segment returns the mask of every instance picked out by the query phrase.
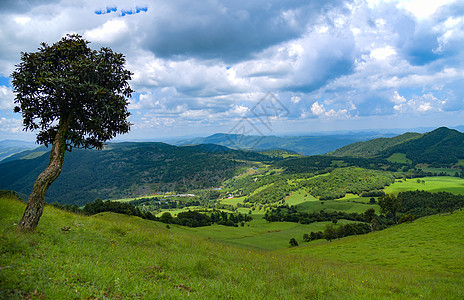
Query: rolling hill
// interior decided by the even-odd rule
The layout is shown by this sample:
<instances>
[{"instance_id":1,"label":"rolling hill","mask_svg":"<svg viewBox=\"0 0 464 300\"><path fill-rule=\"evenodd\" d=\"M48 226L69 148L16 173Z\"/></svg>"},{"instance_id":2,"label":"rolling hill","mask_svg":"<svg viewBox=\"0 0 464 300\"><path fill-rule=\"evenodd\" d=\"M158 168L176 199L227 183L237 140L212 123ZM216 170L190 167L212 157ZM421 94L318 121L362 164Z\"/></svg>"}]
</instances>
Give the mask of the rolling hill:
<instances>
[{"instance_id":1,"label":"rolling hill","mask_svg":"<svg viewBox=\"0 0 464 300\"><path fill-rule=\"evenodd\" d=\"M4 141L0 141L0 161L1 161L15 154L23 151L29 149L36 148L37 146L34 142L30 142L13 140L2 140Z\"/></svg>"},{"instance_id":2,"label":"rolling hill","mask_svg":"<svg viewBox=\"0 0 464 300\"><path fill-rule=\"evenodd\" d=\"M459 159L464 159L464 134L456 130L444 127L440 127L430 132L424 134L412 133L408 133L392 138L381 138L368 141L351 144L329 153L326 155L341 157L347 156L352 157L361 157L365 158L369 157L388 158L395 154L399 154L403 155L410 160L412 164L422 163L431 164L439 166L443 165L448 166L452 164L458 163Z\"/></svg>"},{"instance_id":3,"label":"rolling hill","mask_svg":"<svg viewBox=\"0 0 464 300\"><path fill-rule=\"evenodd\" d=\"M414 163L422 163L442 165L447 165L457 163L459 159L464 159L464 134L456 130L443 127L441 127L425 134L419 138L406 141L393 146L386 149L379 154L383 157L388 157L395 153L403 153Z\"/></svg>"},{"instance_id":4,"label":"rolling hill","mask_svg":"<svg viewBox=\"0 0 464 300\"><path fill-rule=\"evenodd\" d=\"M63 204L72 204L83 205L98 198L104 199L136 196L161 191L184 191L188 189L216 187L225 179L233 176L238 168L246 166L248 161L271 161L278 158L272 158L258 153L233 150L226 147L214 145L204 145L179 147L161 143L114 143L108 145L103 151L75 149L71 152L66 154L62 173L51 186L47 193L47 203L58 201ZM19 159L0 163L0 189L14 190L23 194L29 194L36 178L45 168L48 163L49 157L48 152L37 157L30 159Z\"/></svg>"},{"instance_id":5,"label":"rolling hill","mask_svg":"<svg viewBox=\"0 0 464 300\"><path fill-rule=\"evenodd\" d=\"M411 140L419 138L423 135L422 134L409 132L395 137L389 138L378 138L367 141L353 143L340 148L334 151L327 153L327 155L341 157L345 156L354 157L374 157L379 155L384 150L405 142Z\"/></svg>"}]
</instances>

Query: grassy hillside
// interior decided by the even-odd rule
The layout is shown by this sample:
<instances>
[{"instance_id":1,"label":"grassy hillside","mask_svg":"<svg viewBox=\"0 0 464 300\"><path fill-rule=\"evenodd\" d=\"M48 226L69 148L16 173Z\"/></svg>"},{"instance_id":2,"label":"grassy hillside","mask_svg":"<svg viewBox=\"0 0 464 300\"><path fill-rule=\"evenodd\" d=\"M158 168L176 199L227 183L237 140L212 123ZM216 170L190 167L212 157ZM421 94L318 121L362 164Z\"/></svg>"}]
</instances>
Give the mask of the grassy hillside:
<instances>
[{"instance_id":1,"label":"grassy hillside","mask_svg":"<svg viewBox=\"0 0 464 300\"><path fill-rule=\"evenodd\" d=\"M405 142L411 140L416 139L422 136L422 134L409 132L395 137L389 138L381 138L373 139L368 141L358 142L344 146L332 152L328 153L328 155L340 157L346 156L353 157L372 157L376 156L380 153L386 149Z\"/></svg>"},{"instance_id":2,"label":"grassy hillside","mask_svg":"<svg viewBox=\"0 0 464 300\"><path fill-rule=\"evenodd\" d=\"M109 213L86 217L60 211L47 206L37 230L30 234L20 234L14 229L26 205L16 200L1 198L0 206L0 298L17 299L26 298L69 299L103 299L138 298L181 299L189 296L195 299L213 298L252 299L457 299L463 299L464 272L462 228L464 224L464 213L460 212L451 215L431 217L376 233L334 242L295 248L290 251L263 251L229 246L188 233L166 228L165 224ZM71 226L71 231L61 231L62 226Z\"/></svg>"},{"instance_id":3,"label":"grassy hillside","mask_svg":"<svg viewBox=\"0 0 464 300\"><path fill-rule=\"evenodd\" d=\"M411 223L405 223L382 231L340 240L330 243L310 245L289 250L293 253L306 254L310 256L341 261L366 265L380 265L398 269L406 269L416 271L424 271L439 274L464 275L464 238L462 234L462 227L464 223L464 210L449 214L437 215L421 218ZM360 255L363 251L366 255Z\"/></svg>"}]
</instances>

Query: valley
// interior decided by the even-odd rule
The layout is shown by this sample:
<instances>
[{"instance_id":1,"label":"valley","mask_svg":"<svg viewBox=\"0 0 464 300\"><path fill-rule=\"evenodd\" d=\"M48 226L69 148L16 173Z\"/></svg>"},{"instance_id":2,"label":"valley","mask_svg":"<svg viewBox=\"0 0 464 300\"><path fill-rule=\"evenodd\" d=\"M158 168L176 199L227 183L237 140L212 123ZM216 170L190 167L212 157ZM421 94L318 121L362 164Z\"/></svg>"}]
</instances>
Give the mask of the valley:
<instances>
[{"instance_id":1,"label":"valley","mask_svg":"<svg viewBox=\"0 0 464 300\"><path fill-rule=\"evenodd\" d=\"M25 205L18 199L29 190L35 175L46 163L47 156L25 154L27 158L9 160L0 164L1 189L18 191L0 193L1 296L9 298L40 297L53 294L58 298L143 298L152 293L169 298L195 297L269 298L352 299L392 298L459 299L463 297L464 259L461 229L464 224L464 184L461 146L449 147L446 159L438 156L435 144L460 141L461 132L440 128L429 133L362 142L346 146L351 156L345 156L343 148L325 155L305 156L284 150L246 151L213 145L174 146L161 143L133 143L111 144L102 151L73 151L66 160L62 176L50 188L44 215L35 233L23 235L14 230ZM430 154L425 162L409 143ZM115 270L111 257L119 258ZM26 281L26 277L34 277L33 283ZM76 247L87 250L76 253Z\"/></svg>"}]
</instances>

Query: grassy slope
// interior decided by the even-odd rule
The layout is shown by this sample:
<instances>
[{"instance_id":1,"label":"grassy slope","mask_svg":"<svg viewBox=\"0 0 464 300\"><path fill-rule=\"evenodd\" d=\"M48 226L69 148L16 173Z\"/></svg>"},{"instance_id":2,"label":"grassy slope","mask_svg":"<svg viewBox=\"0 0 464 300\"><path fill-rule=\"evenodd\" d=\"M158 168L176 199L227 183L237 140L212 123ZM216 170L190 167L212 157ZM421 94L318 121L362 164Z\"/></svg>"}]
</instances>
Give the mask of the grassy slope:
<instances>
[{"instance_id":1,"label":"grassy slope","mask_svg":"<svg viewBox=\"0 0 464 300\"><path fill-rule=\"evenodd\" d=\"M430 272L438 274L447 274L451 277L460 274L461 278L464 274L464 239L462 233L462 229L464 225L464 211L459 211L452 214L436 215L419 219L414 222L402 224L382 231L356 237L339 240L334 242L315 245L308 244L304 247L289 250L294 253L303 253L311 256L341 261L366 265L380 265L394 268Z\"/></svg>"},{"instance_id":2,"label":"grassy slope","mask_svg":"<svg viewBox=\"0 0 464 300\"><path fill-rule=\"evenodd\" d=\"M87 217L66 213L47 206L38 228L33 234L16 234L14 223L21 217L25 205L15 200L0 199L0 298L35 298L63 299L86 298L150 298L179 299L188 296L193 298L274 299L292 299L296 298L319 299L404 299L422 298L463 299L463 272L462 235L460 229L464 224L463 212L449 216L428 218L385 231L317 246L300 248L303 253L281 253L231 247L188 234L168 230L158 223L110 213ZM66 232L60 231L61 226L71 226L73 230ZM420 264L418 268L412 260L414 252ZM401 253L406 249L410 255ZM449 264L454 259L454 268Z\"/></svg>"}]
</instances>

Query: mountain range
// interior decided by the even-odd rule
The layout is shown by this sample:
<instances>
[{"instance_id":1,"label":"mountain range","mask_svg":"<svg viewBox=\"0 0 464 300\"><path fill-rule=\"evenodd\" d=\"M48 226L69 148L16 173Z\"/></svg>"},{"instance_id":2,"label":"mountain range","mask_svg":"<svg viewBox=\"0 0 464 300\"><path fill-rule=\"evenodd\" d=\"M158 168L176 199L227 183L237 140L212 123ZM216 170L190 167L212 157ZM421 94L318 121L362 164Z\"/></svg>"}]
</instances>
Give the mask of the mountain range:
<instances>
[{"instance_id":1,"label":"mountain range","mask_svg":"<svg viewBox=\"0 0 464 300\"><path fill-rule=\"evenodd\" d=\"M352 132L350 133L331 134L325 135L299 136L267 136L251 135L231 134L219 133L206 137L200 137L189 139L181 140L173 142L174 145L180 145L216 144L235 149L260 151L265 150L283 149L304 155L316 155L323 154L349 144L381 137L391 137L395 135L387 133L383 134L376 132Z\"/></svg>"},{"instance_id":2,"label":"mountain range","mask_svg":"<svg viewBox=\"0 0 464 300\"><path fill-rule=\"evenodd\" d=\"M36 148L38 146L34 142L30 142L13 140L2 140L4 141L0 141L0 161L13 155L16 153L24 151L24 150Z\"/></svg>"}]
</instances>

